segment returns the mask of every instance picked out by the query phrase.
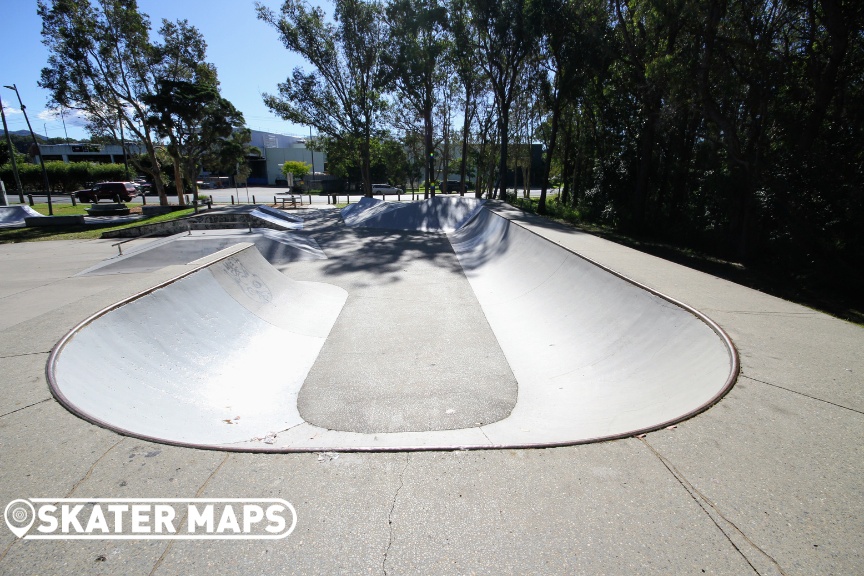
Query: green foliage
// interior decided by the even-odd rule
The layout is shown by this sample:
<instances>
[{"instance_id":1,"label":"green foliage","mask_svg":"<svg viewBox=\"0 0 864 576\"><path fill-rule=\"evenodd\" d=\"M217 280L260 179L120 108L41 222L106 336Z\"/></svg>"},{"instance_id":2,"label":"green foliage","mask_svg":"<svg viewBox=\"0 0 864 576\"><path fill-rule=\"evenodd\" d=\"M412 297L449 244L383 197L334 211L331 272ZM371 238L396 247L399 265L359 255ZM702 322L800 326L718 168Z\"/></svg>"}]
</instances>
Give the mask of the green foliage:
<instances>
[{"instance_id":1,"label":"green foliage","mask_svg":"<svg viewBox=\"0 0 864 576\"><path fill-rule=\"evenodd\" d=\"M261 153L259 149L250 145L251 139L251 131L245 127L240 129L236 129L227 137L218 139L210 146L202 157L202 163L207 170L224 175L234 175L238 181L245 181L251 171L246 161L248 156L260 156Z\"/></svg>"},{"instance_id":2,"label":"green foliage","mask_svg":"<svg viewBox=\"0 0 864 576\"><path fill-rule=\"evenodd\" d=\"M286 46L312 63L313 71L297 70L266 103L286 119L317 126L325 137L329 173L353 179L398 181L395 159L375 174L379 125L359 122L379 112L383 89L390 91L394 122L404 139L406 181L415 181L439 143L427 138L452 128L435 118L436 131L430 130L429 102L464 111L463 156L476 175L477 190L489 194L513 178L506 167L522 165L519 146L509 146L510 132L520 134L519 142L543 143L545 169L541 179L560 186L560 196L535 209L616 228L628 234L684 245L719 258L786 269L795 281L835 278L864 294L864 48L864 3L852 1L789 2L706 0L460 0L387 0L385 31L367 18L379 5L361 0L337 0L335 22L299 0L287 1L280 19L259 5L259 15L278 29ZM359 70L365 73L367 93L360 90ZM449 80L465 89L449 90ZM376 113L363 118L362 107Z\"/></svg>"},{"instance_id":3,"label":"green foliage","mask_svg":"<svg viewBox=\"0 0 864 576\"><path fill-rule=\"evenodd\" d=\"M120 164L104 164L84 162L67 163L60 161L47 161L45 165L52 191L70 192L88 187L94 183L105 181L128 181L131 175L126 173L124 165ZM38 164L18 163L18 170L25 192L42 192L43 184L41 168ZM11 164L0 165L0 179L7 183L7 190L11 191L14 184L14 177Z\"/></svg>"},{"instance_id":4,"label":"green foliage","mask_svg":"<svg viewBox=\"0 0 864 576\"><path fill-rule=\"evenodd\" d=\"M389 182L401 187L408 179L409 161L405 150L401 143L392 138L372 138L370 145L370 175L373 183L382 183ZM330 174L354 183L362 183L362 177L359 153L356 146L352 146L343 139L337 139L322 137L318 143L327 156L327 167Z\"/></svg>"},{"instance_id":5,"label":"green foliage","mask_svg":"<svg viewBox=\"0 0 864 576\"><path fill-rule=\"evenodd\" d=\"M282 173L286 175L290 174L297 178L301 178L301 179L310 173L312 168L311 164L300 161L286 161L281 167Z\"/></svg>"},{"instance_id":6,"label":"green foliage","mask_svg":"<svg viewBox=\"0 0 864 576\"><path fill-rule=\"evenodd\" d=\"M301 0L287 0L278 15L260 3L256 4L259 18L276 28L283 43L288 50L301 56L316 68L310 73L296 67L289 78L279 86L279 96L265 94L264 103L275 113L286 120L314 127L322 135L343 141L345 146L356 148L359 154L362 179L367 193L371 191L370 168L370 141L379 129L382 113L386 106L382 92L385 80L381 60L383 48L384 22L380 4L360 0L336 0L334 22L328 22L320 8L312 8Z\"/></svg>"}]
</instances>

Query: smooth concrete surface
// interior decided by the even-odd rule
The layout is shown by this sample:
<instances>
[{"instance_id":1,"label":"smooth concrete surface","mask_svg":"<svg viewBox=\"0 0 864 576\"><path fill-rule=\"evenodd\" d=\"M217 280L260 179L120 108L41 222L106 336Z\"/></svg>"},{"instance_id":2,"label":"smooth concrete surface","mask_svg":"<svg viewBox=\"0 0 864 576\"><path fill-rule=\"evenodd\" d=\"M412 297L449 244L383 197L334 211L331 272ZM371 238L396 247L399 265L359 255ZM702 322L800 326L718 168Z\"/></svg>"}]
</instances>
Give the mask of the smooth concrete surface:
<instances>
[{"instance_id":1,"label":"smooth concrete surface","mask_svg":"<svg viewBox=\"0 0 864 576\"><path fill-rule=\"evenodd\" d=\"M437 232L452 232L459 229L480 211L485 201L474 198L454 196L437 196L429 199L412 202L387 202L372 198L361 198L356 204L352 204L342 209L343 221L349 226L359 226L371 228Z\"/></svg>"},{"instance_id":2,"label":"smooth concrete surface","mask_svg":"<svg viewBox=\"0 0 864 576\"><path fill-rule=\"evenodd\" d=\"M287 263L301 260L326 258L315 240L311 237L289 232L281 232L264 228L254 228L250 230L219 230L191 231L157 239L151 239L145 244L132 249L127 249L121 254L82 271L80 275L96 275L153 271L169 265L187 264L241 242L252 243L271 265L281 269Z\"/></svg>"},{"instance_id":3,"label":"smooth concrete surface","mask_svg":"<svg viewBox=\"0 0 864 576\"><path fill-rule=\"evenodd\" d=\"M673 427L635 438L555 449L391 453L243 454L172 447L118 435L73 416L50 397L42 363L52 345L77 323L108 305L178 273L176 266L148 273L102 276L97 284L75 274L117 253L107 240L0 245L0 318L14 318L0 327L0 387L4 390L0 417L0 505L21 497L281 497L296 506L299 525L290 537L275 542L21 541L0 524L0 573L5 574L454 574L857 574L864 563L864 531L861 524L864 487L864 408L861 403L864 380L864 329L817 312L498 205L495 210L558 243L709 314L731 335L741 353L742 378L716 406Z\"/></svg>"},{"instance_id":4,"label":"smooth concrete surface","mask_svg":"<svg viewBox=\"0 0 864 576\"><path fill-rule=\"evenodd\" d=\"M11 206L0 206L0 229L5 228L10 228L25 227L25 218L36 217L41 217L41 214L29 206L25 205L15 205Z\"/></svg>"},{"instance_id":5,"label":"smooth concrete surface","mask_svg":"<svg viewBox=\"0 0 864 576\"><path fill-rule=\"evenodd\" d=\"M70 409L94 421L136 436L193 445L217 445L243 441L300 424L295 399L348 295L336 286L293 281L268 264L252 244L242 244L212 255L216 261L195 272L95 318L57 346L48 364L54 392ZM281 357L290 357L290 362L278 362Z\"/></svg>"},{"instance_id":6,"label":"smooth concrete surface","mask_svg":"<svg viewBox=\"0 0 864 576\"><path fill-rule=\"evenodd\" d=\"M356 207L357 226L373 228L361 234L317 220L310 242L321 236L328 258L317 265L316 284L294 282L279 274L253 247L237 254L234 265L257 286L254 293L233 295L221 279L229 259L113 310L83 327L59 348L50 369L56 392L75 413L127 434L185 445L265 450L434 449L561 445L624 436L670 424L708 407L726 392L738 374L735 353L724 335L688 310L631 283L483 208L480 201L455 197L393 206L386 224L392 229L421 228L457 229L448 237L434 233L381 233L380 219L361 216L383 204L373 201ZM201 252L203 239L179 236L155 249L140 251L117 262L139 272L138 259L157 260L164 250L190 246ZM330 296L327 281L342 282L345 296ZM266 308L248 310L248 298L268 300ZM546 304L557 294L567 295L554 310ZM194 360L180 346L184 342L197 349ZM470 349L457 351L457 342L472 342ZM383 263L375 258L377 252L389 256ZM292 361L280 363L280 350ZM352 298L339 316L346 295Z\"/></svg>"}]
</instances>

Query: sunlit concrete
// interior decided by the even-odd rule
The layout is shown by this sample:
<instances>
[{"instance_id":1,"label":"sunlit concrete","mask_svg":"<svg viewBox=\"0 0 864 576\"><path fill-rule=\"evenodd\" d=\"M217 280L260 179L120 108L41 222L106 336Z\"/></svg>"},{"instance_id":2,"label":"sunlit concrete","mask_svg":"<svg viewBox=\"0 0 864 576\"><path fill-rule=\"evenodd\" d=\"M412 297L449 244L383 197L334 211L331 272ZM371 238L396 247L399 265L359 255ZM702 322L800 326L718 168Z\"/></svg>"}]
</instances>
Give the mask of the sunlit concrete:
<instances>
[{"instance_id":1,"label":"sunlit concrete","mask_svg":"<svg viewBox=\"0 0 864 576\"><path fill-rule=\"evenodd\" d=\"M600 267L485 208L479 201L456 197L406 204L361 203L344 213L358 227L416 230L452 230L442 246L426 256L439 267L446 251L458 257L438 282L469 281L474 296L463 301L483 312L465 337L493 344L455 363L415 363L413 373L388 373L387 366L411 351L388 346L370 359L352 355L351 334L362 336L371 324L430 312L430 326L447 313L447 299L426 299L420 308L409 308L408 299L387 299L384 308L351 307L352 313L340 318L343 303L352 294L351 275L378 274L377 262L358 260L363 251L348 257L359 264L332 277L334 284L345 283L347 292L322 280L315 283L293 282L291 266L281 274L251 247L110 311L74 332L54 351L54 390L75 413L129 434L184 445L228 446L241 450L367 450L485 448L569 444L619 437L663 426L704 410L729 390L737 374L737 357L730 341L721 330L703 315ZM318 358L333 325L339 326L341 347ZM391 269L391 281L405 280L406 270ZM438 381L451 380L458 388L439 388ZM321 375L301 391L309 373ZM386 329L399 336L399 322ZM437 358L456 357L445 349ZM249 281L238 291L238 277Z\"/></svg>"}]
</instances>

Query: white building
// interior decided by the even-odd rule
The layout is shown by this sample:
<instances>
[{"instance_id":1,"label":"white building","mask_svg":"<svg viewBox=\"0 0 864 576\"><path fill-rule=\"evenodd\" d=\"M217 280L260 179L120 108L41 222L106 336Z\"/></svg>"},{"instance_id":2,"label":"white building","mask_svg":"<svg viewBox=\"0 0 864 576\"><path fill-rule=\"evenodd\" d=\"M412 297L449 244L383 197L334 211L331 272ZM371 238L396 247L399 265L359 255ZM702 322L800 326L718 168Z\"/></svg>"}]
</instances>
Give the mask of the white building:
<instances>
[{"instance_id":1,"label":"white building","mask_svg":"<svg viewBox=\"0 0 864 576\"><path fill-rule=\"evenodd\" d=\"M287 161L300 161L305 162L313 166L313 172L318 173L323 172L326 159L324 152L311 150L306 147L307 139L299 137L252 130L252 136L251 145L261 150L263 158L259 160L250 159L249 163L252 171L247 183L257 185L274 185L285 181L285 177L281 170L281 166Z\"/></svg>"}]
</instances>

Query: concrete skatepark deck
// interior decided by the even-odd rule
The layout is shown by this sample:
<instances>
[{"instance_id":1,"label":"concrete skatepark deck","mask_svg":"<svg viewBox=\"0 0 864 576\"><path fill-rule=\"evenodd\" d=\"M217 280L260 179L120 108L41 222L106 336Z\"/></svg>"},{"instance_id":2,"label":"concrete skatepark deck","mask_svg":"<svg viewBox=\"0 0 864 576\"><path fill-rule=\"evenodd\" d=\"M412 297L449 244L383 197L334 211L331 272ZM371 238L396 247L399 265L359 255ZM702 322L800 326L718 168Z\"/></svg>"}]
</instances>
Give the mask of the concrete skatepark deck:
<instances>
[{"instance_id":1,"label":"concrete skatepark deck","mask_svg":"<svg viewBox=\"0 0 864 576\"><path fill-rule=\"evenodd\" d=\"M105 311L74 329L53 351L48 372L53 391L66 406L86 419L134 436L180 445L249 451L390 450L554 446L621 437L667 425L707 408L729 390L738 373L737 355L727 335L703 315L594 264L492 212L473 199L447 198L405 204L368 202L347 208L343 218L358 229L325 220L309 230L329 259L293 263L280 274L250 246L205 259L200 269ZM381 268L381 262L357 260L377 249L387 254L414 242L419 251ZM458 355L453 345L434 347L449 335L475 341L468 354ZM237 289L235 271L241 269L262 292ZM407 333L407 352L385 338ZM440 292L410 298L428 284ZM422 272L409 272L410 262L427 262ZM447 328L438 333L424 331L439 322ZM369 328L380 322L386 328L378 333ZM387 282L399 289L389 292L380 287Z\"/></svg>"},{"instance_id":2,"label":"concrete skatepark deck","mask_svg":"<svg viewBox=\"0 0 864 576\"><path fill-rule=\"evenodd\" d=\"M539 450L255 454L182 448L120 435L74 416L52 398L44 374L49 351L69 329L106 306L177 276L186 266L171 266L154 272L90 276L77 273L118 253L113 240L73 240L0 244L0 456L0 503L20 498L222 498L281 497L296 505L298 528L289 538L268 543L229 541L33 541L0 528L0 574L129 574L241 574L642 574L778 575L858 574L864 562L864 454L864 327L493 202L486 206L525 228L706 313L729 333L740 353L742 368L737 384L715 406L695 417L637 438ZM334 225L331 233L313 232L330 259L292 263L289 277L341 285L350 295L319 356L319 363L335 343L336 330L350 328L352 300L362 301L355 314L394 306L399 286L414 285L408 275L427 276L434 268L442 282L451 258L437 258L429 235L356 228L347 231ZM407 335L387 342L379 353L404 357L418 347ZM475 342L467 339L442 343L442 348L467 359ZM393 287L393 297L377 305L372 280ZM409 299L439 299L446 294L441 283ZM124 244L124 252L149 240Z\"/></svg>"}]
</instances>

